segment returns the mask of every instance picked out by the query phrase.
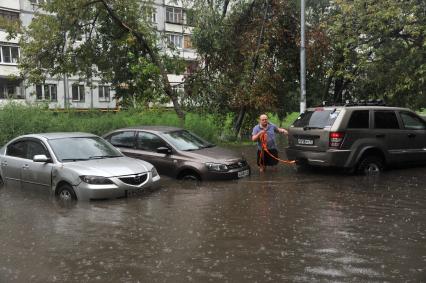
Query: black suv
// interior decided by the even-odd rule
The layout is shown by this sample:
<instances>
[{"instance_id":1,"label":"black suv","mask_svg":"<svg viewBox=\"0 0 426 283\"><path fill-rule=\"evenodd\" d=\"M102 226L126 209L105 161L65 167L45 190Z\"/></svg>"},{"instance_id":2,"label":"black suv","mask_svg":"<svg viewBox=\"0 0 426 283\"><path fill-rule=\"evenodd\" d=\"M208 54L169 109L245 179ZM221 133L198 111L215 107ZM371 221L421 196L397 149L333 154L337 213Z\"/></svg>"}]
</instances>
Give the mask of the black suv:
<instances>
[{"instance_id":1,"label":"black suv","mask_svg":"<svg viewBox=\"0 0 426 283\"><path fill-rule=\"evenodd\" d=\"M330 166L347 168L351 171L357 171L362 173L381 172L387 165L420 162L426 162L426 122L418 115L409 109L396 107L390 107L375 105L350 105L344 106L327 106L307 109L306 113L302 113L289 129L289 144L286 149L287 157L292 160L296 160L300 164L305 164L317 166Z\"/></svg>"}]
</instances>

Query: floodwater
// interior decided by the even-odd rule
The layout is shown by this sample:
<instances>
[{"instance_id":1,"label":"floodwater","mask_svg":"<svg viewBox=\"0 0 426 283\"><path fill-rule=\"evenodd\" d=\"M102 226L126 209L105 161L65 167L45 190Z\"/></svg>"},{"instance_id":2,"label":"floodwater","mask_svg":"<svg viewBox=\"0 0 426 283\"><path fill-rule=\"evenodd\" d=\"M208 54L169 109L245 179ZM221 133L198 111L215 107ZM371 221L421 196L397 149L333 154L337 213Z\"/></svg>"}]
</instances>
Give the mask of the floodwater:
<instances>
[{"instance_id":1,"label":"floodwater","mask_svg":"<svg viewBox=\"0 0 426 283\"><path fill-rule=\"evenodd\" d=\"M261 175L257 172L253 157L250 161L254 170L252 176L237 181L193 183L181 182L164 178L160 189L132 198L101 201L81 202L69 207L62 206L46 192L30 191L7 187L0 188L0 282L282 282L426 282L426 167L395 169L373 177L355 176L329 170L314 170L299 172L292 166L281 165L276 172L267 172ZM251 156L255 149L247 147L242 149Z\"/></svg>"}]
</instances>

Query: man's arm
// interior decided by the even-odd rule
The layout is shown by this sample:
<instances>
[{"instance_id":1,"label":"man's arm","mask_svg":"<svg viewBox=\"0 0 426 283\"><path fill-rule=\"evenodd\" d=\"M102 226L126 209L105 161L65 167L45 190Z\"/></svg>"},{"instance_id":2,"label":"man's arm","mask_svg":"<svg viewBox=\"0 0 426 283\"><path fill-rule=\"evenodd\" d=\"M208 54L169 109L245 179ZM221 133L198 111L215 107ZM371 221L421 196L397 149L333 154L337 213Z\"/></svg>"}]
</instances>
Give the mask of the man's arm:
<instances>
[{"instance_id":1,"label":"man's arm","mask_svg":"<svg viewBox=\"0 0 426 283\"><path fill-rule=\"evenodd\" d=\"M266 131L262 130L256 133L253 132L252 137L252 141L254 142L258 140L261 134L262 134Z\"/></svg>"},{"instance_id":2,"label":"man's arm","mask_svg":"<svg viewBox=\"0 0 426 283\"><path fill-rule=\"evenodd\" d=\"M257 126L256 125L253 129L252 134L252 141L255 142L259 140L260 136L264 133L265 133L265 130Z\"/></svg>"},{"instance_id":3,"label":"man's arm","mask_svg":"<svg viewBox=\"0 0 426 283\"><path fill-rule=\"evenodd\" d=\"M275 131L280 133L288 135L288 131L287 130L283 128L275 127Z\"/></svg>"},{"instance_id":4,"label":"man's arm","mask_svg":"<svg viewBox=\"0 0 426 283\"><path fill-rule=\"evenodd\" d=\"M288 135L288 131L286 129L282 128L278 128L278 131L281 133Z\"/></svg>"}]
</instances>

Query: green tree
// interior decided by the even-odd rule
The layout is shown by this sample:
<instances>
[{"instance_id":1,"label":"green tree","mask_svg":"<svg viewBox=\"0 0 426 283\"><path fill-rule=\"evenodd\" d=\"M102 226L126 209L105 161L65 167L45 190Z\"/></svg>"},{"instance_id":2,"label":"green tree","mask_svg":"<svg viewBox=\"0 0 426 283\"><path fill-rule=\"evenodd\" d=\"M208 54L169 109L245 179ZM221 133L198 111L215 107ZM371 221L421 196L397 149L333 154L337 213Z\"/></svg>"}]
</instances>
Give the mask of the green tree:
<instances>
[{"instance_id":1,"label":"green tree","mask_svg":"<svg viewBox=\"0 0 426 283\"><path fill-rule=\"evenodd\" d=\"M425 39L426 31L426 2L415 0L404 1L392 0L381 1L363 0L348 1L344 0L335 0L330 3L329 9L322 14L322 24L329 38L330 46L330 60L324 62L328 83L325 89L323 99L337 102L351 98L363 99L382 98L392 104L412 107L417 109L426 106L425 82L426 72L426 43Z\"/></svg>"},{"instance_id":2,"label":"green tree","mask_svg":"<svg viewBox=\"0 0 426 283\"><path fill-rule=\"evenodd\" d=\"M41 6L43 12L37 13L28 28L22 29L21 48L23 54L20 66L25 77L31 82L41 82L48 76L54 77L66 74L77 75L82 79L89 81L95 76L112 83L118 96L125 101L151 101L162 97L172 101L175 111L180 118L184 119L185 115L176 95L168 80L167 73L173 69L169 68L171 60L160 48L161 39L150 21L151 2L135 0L76 0L72 1L64 0L50 0Z\"/></svg>"},{"instance_id":3,"label":"green tree","mask_svg":"<svg viewBox=\"0 0 426 283\"><path fill-rule=\"evenodd\" d=\"M213 109L224 116L230 113L234 115L233 129L236 135L242 130L247 132L260 112L277 112L282 119L286 113L295 110L295 91L299 77L298 50L299 21L295 16L297 7L291 1L270 0L256 1L232 3L232 9L228 9L229 1L206 2L200 2L193 8L199 16L196 20L196 28L194 32L194 43L200 56L205 64L190 82L192 93L197 94L194 98L197 102L197 107L202 106L209 111Z\"/></svg>"}]
</instances>

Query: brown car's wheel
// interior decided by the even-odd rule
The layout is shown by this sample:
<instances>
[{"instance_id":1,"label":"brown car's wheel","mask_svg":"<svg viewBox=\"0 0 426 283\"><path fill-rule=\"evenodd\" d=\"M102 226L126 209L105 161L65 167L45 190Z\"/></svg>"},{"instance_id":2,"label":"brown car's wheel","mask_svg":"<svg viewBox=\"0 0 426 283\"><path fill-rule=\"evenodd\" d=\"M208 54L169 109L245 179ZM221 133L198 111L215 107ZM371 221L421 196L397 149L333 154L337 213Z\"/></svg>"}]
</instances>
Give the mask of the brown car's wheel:
<instances>
[{"instance_id":1,"label":"brown car's wheel","mask_svg":"<svg viewBox=\"0 0 426 283\"><path fill-rule=\"evenodd\" d=\"M195 172L190 170L186 170L179 174L179 175L178 179L182 180L195 181L200 181L201 179L199 175Z\"/></svg>"},{"instance_id":2,"label":"brown car's wheel","mask_svg":"<svg viewBox=\"0 0 426 283\"><path fill-rule=\"evenodd\" d=\"M378 156L372 155L371 156L367 155L362 158L358 166L358 172L365 175L371 175L381 173L384 169L384 162L382 158Z\"/></svg>"},{"instance_id":3,"label":"brown car's wheel","mask_svg":"<svg viewBox=\"0 0 426 283\"><path fill-rule=\"evenodd\" d=\"M62 184L58 187L57 192L56 194L59 200L68 202L77 200L76 194L75 193L72 187L68 184L64 183L65 184Z\"/></svg>"}]
</instances>

